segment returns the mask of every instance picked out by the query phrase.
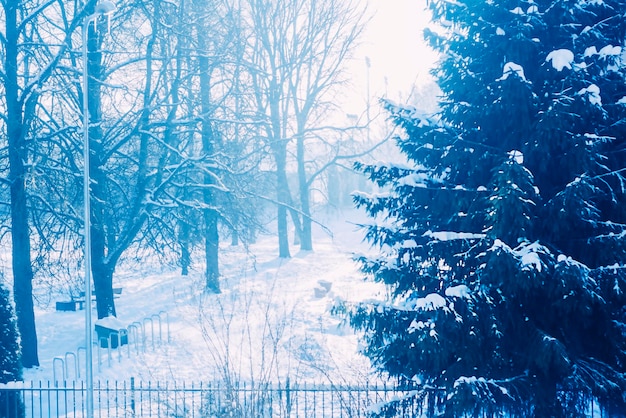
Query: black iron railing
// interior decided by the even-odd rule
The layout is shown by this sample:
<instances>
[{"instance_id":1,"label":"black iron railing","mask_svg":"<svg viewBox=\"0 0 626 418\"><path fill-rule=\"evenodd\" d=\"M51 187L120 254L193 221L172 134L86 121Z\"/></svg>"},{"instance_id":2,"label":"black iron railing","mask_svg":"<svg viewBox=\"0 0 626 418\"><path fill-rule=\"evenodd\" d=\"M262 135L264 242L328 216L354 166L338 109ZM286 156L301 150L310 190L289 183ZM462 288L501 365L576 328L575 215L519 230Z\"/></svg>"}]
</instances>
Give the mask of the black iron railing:
<instances>
[{"instance_id":1,"label":"black iron railing","mask_svg":"<svg viewBox=\"0 0 626 418\"><path fill-rule=\"evenodd\" d=\"M343 386L300 384L296 385L245 384L231 385L222 382L209 384L189 384L137 382L133 378L129 381L94 382L94 403L95 417L239 417L261 418L266 417L366 417L378 405L403 396L406 392L383 386ZM85 413L86 387L83 381L73 382L32 382L5 385L0 388L0 417L18 418L23 416L28 418L83 417ZM405 412L407 417L421 416L419 405L410 405Z\"/></svg>"}]
</instances>

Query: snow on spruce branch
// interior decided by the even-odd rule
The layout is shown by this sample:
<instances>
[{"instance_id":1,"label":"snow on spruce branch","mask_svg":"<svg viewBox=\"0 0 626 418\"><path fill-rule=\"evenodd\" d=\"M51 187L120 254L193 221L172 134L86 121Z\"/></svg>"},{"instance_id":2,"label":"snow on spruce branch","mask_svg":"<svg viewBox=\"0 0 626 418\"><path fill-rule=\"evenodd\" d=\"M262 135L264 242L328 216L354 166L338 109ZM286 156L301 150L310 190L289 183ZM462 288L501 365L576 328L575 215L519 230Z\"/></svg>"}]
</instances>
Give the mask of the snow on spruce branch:
<instances>
[{"instance_id":1,"label":"snow on spruce branch","mask_svg":"<svg viewBox=\"0 0 626 418\"><path fill-rule=\"evenodd\" d=\"M550 62L553 68L560 72L565 68L570 69L572 68L572 64L574 60L574 53L567 49L560 49L552 51L548 54L546 58L546 62Z\"/></svg>"},{"instance_id":2,"label":"snow on spruce branch","mask_svg":"<svg viewBox=\"0 0 626 418\"><path fill-rule=\"evenodd\" d=\"M495 81L502 81L507 79L510 75L514 75L524 81L528 81L525 76L523 67L520 65L513 62L507 62L504 66L502 76Z\"/></svg>"},{"instance_id":3,"label":"snow on spruce branch","mask_svg":"<svg viewBox=\"0 0 626 418\"><path fill-rule=\"evenodd\" d=\"M549 249L537 242L530 243L524 242L514 249L499 239L495 239L493 245L488 251L493 251L502 250L512 255L519 260L522 270L529 270L533 269L539 272L541 272L544 266L539 255L542 254L551 255Z\"/></svg>"},{"instance_id":4,"label":"snow on spruce branch","mask_svg":"<svg viewBox=\"0 0 626 418\"><path fill-rule=\"evenodd\" d=\"M473 233L465 232L441 231L435 231L435 232L428 230L422 235L425 237L430 237L436 240L440 241L463 240L478 240L486 238L486 234Z\"/></svg>"}]
</instances>

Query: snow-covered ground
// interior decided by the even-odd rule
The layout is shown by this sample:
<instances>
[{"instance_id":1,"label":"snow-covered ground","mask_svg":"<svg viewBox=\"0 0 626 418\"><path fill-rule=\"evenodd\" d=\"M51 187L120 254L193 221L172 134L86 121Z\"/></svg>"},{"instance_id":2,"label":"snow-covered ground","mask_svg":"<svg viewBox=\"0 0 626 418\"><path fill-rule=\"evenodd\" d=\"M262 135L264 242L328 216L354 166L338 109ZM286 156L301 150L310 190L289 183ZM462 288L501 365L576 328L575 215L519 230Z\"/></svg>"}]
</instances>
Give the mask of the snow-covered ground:
<instances>
[{"instance_id":1,"label":"snow-covered ground","mask_svg":"<svg viewBox=\"0 0 626 418\"><path fill-rule=\"evenodd\" d=\"M185 278L174 268L146 261L134 267L122 266L116 273L116 285L124 288L116 303L119 321L129 327L131 344L109 351L95 347L94 380L126 380L192 382L232 379L247 381L284 382L287 377L292 381L342 384L363 382L373 375L368 360L358 354L357 338L349 327L340 325L340 319L331 315L330 310L337 299L353 300L371 297L382 290L376 285L364 281L351 257L353 253L367 250L367 245L361 242L363 234L353 223L363 216L354 211L319 214L318 219L332 231L332 236L318 226L314 227L314 252L300 252L292 246L292 259L277 258L277 238L264 236L248 248L224 246L221 250L222 293L218 295L202 293L202 266ZM84 375L84 311L57 312L53 300L50 306L37 308L36 317L41 367L24 372L26 381L71 380Z\"/></svg>"}]
</instances>

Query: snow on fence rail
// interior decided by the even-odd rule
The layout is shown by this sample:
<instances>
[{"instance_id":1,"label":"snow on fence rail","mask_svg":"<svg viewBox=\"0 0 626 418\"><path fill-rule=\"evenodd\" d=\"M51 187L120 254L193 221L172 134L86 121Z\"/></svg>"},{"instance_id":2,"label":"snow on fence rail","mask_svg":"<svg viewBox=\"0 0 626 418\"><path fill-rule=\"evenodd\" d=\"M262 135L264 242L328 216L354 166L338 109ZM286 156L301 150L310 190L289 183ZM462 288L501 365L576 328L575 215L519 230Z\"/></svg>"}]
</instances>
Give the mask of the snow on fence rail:
<instances>
[{"instance_id":1,"label":"snow on fence rail","mask_svg":"<svg viewBox=\"0 0 626 418\"><path fill-rule=\"evenodd\" d=\"M252 418L275 417L365 417L373 406L403 395L406 391L384 386L370 386L292 385L253 385L249 384L229 385L224 383L192 384L137 382L133 378L129 381L94 382L94 403L95 417L248 417ZM64 417L83 417L85 413L85 403L86 387L83 381L75 382L61 382L55 386L52 382L16 383L0 386L0 416L33 418ZM421 407L416 404L404 408L403 417L418 417L422 415Z\"/></svg>"}]
</instances>

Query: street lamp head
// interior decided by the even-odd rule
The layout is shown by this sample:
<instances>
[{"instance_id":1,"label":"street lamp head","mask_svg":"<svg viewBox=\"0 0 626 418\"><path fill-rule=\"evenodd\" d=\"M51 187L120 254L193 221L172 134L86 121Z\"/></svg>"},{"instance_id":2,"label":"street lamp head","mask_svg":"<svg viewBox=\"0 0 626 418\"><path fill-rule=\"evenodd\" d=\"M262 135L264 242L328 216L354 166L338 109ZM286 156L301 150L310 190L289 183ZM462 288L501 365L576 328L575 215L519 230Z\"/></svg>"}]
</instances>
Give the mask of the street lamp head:
<instances>
[{"instance_id":1,"label":"street lamp head","mask_svg":"<svg viewBox=\"0 0 626 418\"><path fill-rule=\"evenodd\" d=\"M85 37L88 26L93 22L95 28L95 23L101 15L106 18L106 23L107 33L111 32L110 31L110 17L117 9L117 8L114 2L110 0L102 0L96 4L95 10L93 14L87 17L86 23L84 27L85 33Z\"/></svg>"},{"instance_id":2,"label":"street lamp head","mask_svg":"<svg viewBox=\"0 0 626 418\"><path fill-rule=\"evenodd\" d=\"M115 12L117 8L116 7L115 3L109 0L104 0L102 1L101 1L96 5L95 12L96 15L109 15Z\"/></svg>"}]
</instances>

